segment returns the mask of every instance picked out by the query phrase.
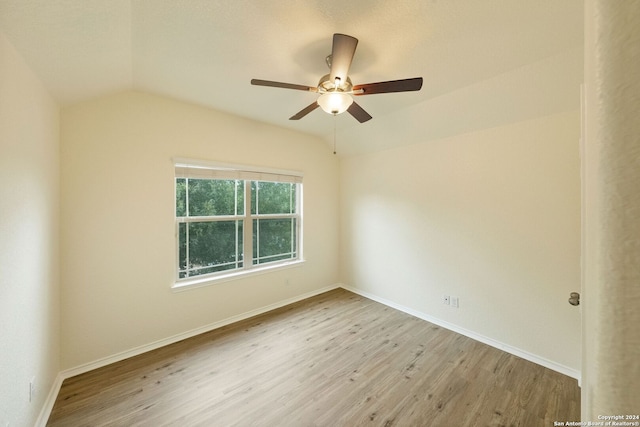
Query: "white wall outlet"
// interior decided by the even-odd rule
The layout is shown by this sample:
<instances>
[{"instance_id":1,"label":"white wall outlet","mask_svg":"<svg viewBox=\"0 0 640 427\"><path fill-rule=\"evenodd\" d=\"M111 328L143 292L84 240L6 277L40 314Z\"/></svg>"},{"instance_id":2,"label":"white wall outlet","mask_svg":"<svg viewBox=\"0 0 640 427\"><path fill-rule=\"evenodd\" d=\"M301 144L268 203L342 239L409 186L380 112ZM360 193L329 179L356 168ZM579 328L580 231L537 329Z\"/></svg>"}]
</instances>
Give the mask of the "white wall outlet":
<instances>
[{"instance_id":1,"label":"white wall outlet","mask_svg":"<svg viewBox=\"0 0 640 427\"><path fill-rule=\"evenodd\" d=\"M448 305L450 304L450 296L448 295L444 295L443 294L442 299L443 304Z\"/></svg>"},{"instance_id":2,"label":"white wall outlet","mask_svg":"<svg viewBox=\"0 0 640 427\"><path fill-rule=\"evenodd\" d=\"M459 308L459 301L458 297L452 296L450 299L451 306L457 308Z\"/></svg>"},{"instance_id":3,"label":"white wall outlet","mask_svg":"<svg viewBox=\"0 0 640 427\"><path fill-rule=\"evenodd\" d=\"M34 398L35 398L36 388L35 377L32 377L29 384L29 402L33 402Z\"/></svg>"}]
</instances>

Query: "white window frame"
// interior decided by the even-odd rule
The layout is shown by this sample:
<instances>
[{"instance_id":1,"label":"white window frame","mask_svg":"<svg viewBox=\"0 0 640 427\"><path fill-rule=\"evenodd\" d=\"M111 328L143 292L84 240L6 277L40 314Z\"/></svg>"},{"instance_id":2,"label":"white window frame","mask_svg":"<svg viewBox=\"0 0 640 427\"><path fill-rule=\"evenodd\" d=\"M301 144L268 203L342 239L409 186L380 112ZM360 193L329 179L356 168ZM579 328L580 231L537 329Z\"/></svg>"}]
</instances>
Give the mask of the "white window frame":
<instances>
[{"instance_id":1,"label":"white window frame","mask_svg":"<svg viewBox=\"0 0 640 427\"><path fill-rule=\"evenodd\" d=\"M219 283L282 269L296 267L304 263L303 250L303 187L302 183L303 173L296 171L284 170L190 159L184 158L174 158L174 187L173 198L175 226L175 239L174 243L175 253L173 290L177 291ZM179 224L188 222L225 221L238 220L243 221L243 266L239 268L185 278L179 278ZM210 217L177 217L175 212L176 180L181 177L186 177L202 179L236 179L244 181L244 213L240 215L219 216L214 219ZM254 265L253 242L253 222L257 219L284 219L295 218L295 232L297 249L295 258ZM251 214L251 181L286 182L295 183L297 187L297 192L295 212L288 214Z\"/></svg>"}]
</instances>

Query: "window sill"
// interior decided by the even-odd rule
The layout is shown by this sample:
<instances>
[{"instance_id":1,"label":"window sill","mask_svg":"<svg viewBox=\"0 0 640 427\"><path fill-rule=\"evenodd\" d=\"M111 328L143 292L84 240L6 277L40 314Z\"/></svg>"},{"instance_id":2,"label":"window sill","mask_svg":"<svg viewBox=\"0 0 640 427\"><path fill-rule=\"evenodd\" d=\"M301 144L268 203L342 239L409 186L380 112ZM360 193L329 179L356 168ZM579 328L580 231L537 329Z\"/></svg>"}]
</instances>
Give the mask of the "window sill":
<instances>
[{"instance_id":1,"label":"window sill","mask_svg":"<svg viewBox=\"0 0 640 427\"><path fill-rule=\"evenodd\" d=\"M268 273L285 269L298 267L305 263L305 260L297 260L289 262L276 264L277 265L269 265L253 268L248 270L236 271L229 273L213 276L178 281L173 283L171 287L173 292L180 292L192 289L209 286L235 280L243 279L249 277Z\"/></svg>"}]
</instances>

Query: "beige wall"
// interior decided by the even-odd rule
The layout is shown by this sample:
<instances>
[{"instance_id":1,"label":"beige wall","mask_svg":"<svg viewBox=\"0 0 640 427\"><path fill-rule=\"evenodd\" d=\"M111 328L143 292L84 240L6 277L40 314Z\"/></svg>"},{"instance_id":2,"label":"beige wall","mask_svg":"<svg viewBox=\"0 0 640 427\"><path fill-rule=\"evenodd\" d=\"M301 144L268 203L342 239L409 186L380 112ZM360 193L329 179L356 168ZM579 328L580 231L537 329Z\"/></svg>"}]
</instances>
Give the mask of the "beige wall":
<instances>
[{"instance_id":1,"label":"beige wall","mask_svg":"<svg viewBox=\"0 0 640 427\"><path fill-rule=\"evenodd\" d=\"M338 164L329 147L318 139L294 132L160 97L133 92L126 92L63 108L61 142L62 207L61 211L63 307L62 326L62 367L67 369L159 340L334 284L338 281L337 256L338 240ZM306 263L298 267L177 293L170 291L175 272L173 156L303 171L304 175L304 252Z\"/></svg>"},{"instance_id":2,"label":"beige wall","mask_svg":"<svg viewBox=\"0 0 640 427\"><path fill-rule=\"evenodd\" d=\"M58 210L59 180L59 113L58 108L43 86L1 32L0 35L0 425L22 426L33 425L59 370ZM35 377L36 392L33 401L29 403L29 381Z\"/></svg>"},{"instance_id":3,"label":"beige wall","mask_svg":"<svg viewBox=\"0 0 640 427\"><path fill-rule=\"evenodd\" d=\"M580 208L579 113L574 111L371 154L349 157L341 162L341 274L347 285L539 357L574 372L580 370L580 311L566 303L569 293L580 288ZM460 309L443 305L440 297L445 294L459 297Z\"/></svg>"}]
</instances>

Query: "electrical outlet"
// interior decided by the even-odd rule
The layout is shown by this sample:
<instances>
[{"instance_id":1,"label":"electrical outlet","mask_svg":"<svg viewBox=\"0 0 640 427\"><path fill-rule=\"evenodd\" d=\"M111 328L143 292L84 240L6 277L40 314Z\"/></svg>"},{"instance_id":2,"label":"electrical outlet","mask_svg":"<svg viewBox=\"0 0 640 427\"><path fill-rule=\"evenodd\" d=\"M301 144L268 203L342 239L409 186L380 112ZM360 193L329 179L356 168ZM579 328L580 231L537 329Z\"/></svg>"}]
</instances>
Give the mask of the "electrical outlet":
<instances>
[{"instance_id":1,"label":"electrical outlet","mask_svg":"<svg viewBox=\"0 0 640 427\"><path fill-rule=\"evenodd\" d=\"M454 296L453 295L450 299L451 306L457 308L459 308L459 298Z\"/></svg>"},{"instance_id":2,"label":"electrical outlet","mask_svg":"<svg viewBox=\"0 0 640 427\"><path fill-rule=\"evenodd\" d=\"M448 305L450 304L450 296L448 295L444 295L443 294L442 299L443 304Z\"/></svg>"}]
</instances>

